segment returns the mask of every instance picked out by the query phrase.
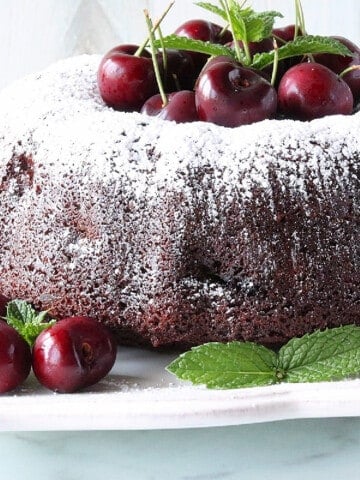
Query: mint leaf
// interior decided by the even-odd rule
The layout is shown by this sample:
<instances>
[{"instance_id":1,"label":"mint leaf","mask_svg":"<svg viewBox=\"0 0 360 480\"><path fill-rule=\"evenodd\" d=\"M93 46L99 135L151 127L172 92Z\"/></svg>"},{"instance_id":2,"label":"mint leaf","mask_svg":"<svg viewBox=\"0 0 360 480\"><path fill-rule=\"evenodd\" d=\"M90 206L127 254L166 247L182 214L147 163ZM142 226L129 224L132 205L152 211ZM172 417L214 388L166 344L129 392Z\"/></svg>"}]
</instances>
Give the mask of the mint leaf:
<instances>
[{"instance_id":1,"label":"mint leaf","mask_svg":"<svg viewBox=\"0 0 360 480\"><path fill-rule=\"evenodd\" d=\"M300 338L294 338L281 348L279 352L278 362L278 366L285 371L284 381L289 382L309 382L326 381L340 379L360 374L360 327L349 325L322 331L318 331L304 336Z\"/></svg>"},{"instance_id":2,"label":"mint leaf","mask_svg":"<svg viewBox=\"0 0 360 480\"><path fill-rule=\"evenodd\" d=\"M229 57L234 58L235 54L232 49L223 45L217 44L213 44L209 42L204 42L200 40L196 40L172 34L163 38L161 43L159 39L154 42L156 48L162 48L160 47L169 48L197 52L206 54L211 56L215 56L224 55Z\"/></svg>"},{"instance_id":3,"label":"mint leaf","mask_svg":"<svg viewBox=\"0 0 360 480\"><path fill-rule=\"evenodd\" d=\"M281 13L274 11L269 11L257 13L250 10L240 10L239 14L236 14L235 17L241 27L239 30L235 29L236 38L239 40L243 40L249 42L258 42L266 38L270 37L273 28L275 17L282 17ZM245 33L243 33L244 27L245 29Z\"/></svg>"},{"instance_id":4,"label":"mint leaf","mask_svg":"<svg viewBox=\"0 0 360 480\"><path fill-rule=\"evenodd\" d=\"M305 35L307 36L300 36L293 40L278 48L278 58L281 60L292 57L318 53L326 53L337 54L345 56L353 56L352 52L344 45L337 40L332 38L319 36ZM254 55L251 67L258 69L261 69L273 63L274 59L274 51L269 52L259 53Z\"/></svg>"},{"instance_id":5,"label":"mint leaf","mask_svg":"<svg viewBox=\"0 0 360 480\"><path fill-rule=\"evenodd\" d=\"M204 384L209 388L223 389L258 386L273 384L278 382L276 365L277 359L276 353L260 345L248 342L233 342L224 344L215 342L201 345L193 348L189 351L181 355L168 366L167 370L183 380L189 380L194 384Z\"/></svg>"},{"instance_id":6,"label":"mint leaf","mask_svg":"<svg viewBox=\"0 0 360 480\"><path fill-rule=\"evenodd\" d=\"M21 336L25 339L30 346L33 346L36 338L42 331L55 323L55 320L49 321L45 321L47 315L47 311L37 313L30 304L22 300L12 300L7 305L7 311L5 319L9 325L16 329Z\"/></svg>"},{"instance_id":7,"label":"mint leaf","mask_svg":"<svg viewBox=\"0 0 360 480\"><path fill-rule=\"evenodd\" d=\"M227 21L227 16L226 11L216 5L206 2L196 2L195 4L200 7L211 12L221 17L222 18L226 21Z\"/></svg>"},{"instance_id":8,"label":"mint leaf","mask_svg":"<svg viewBox=\"0 0 360 480\"><path fill-rule=\"evenodd\" d=\"M204 384L210 388L225 389L269 385L282 381L290 383L309 382L317 382L343 379L360 375L360 326L348 325L307 334L300 338L293 338L276 353L269 349L251 342L209 343L196 347L181 355L168 366L167 370L183 380L189 380L194 384Z\"/></svg>"}]
</instances>

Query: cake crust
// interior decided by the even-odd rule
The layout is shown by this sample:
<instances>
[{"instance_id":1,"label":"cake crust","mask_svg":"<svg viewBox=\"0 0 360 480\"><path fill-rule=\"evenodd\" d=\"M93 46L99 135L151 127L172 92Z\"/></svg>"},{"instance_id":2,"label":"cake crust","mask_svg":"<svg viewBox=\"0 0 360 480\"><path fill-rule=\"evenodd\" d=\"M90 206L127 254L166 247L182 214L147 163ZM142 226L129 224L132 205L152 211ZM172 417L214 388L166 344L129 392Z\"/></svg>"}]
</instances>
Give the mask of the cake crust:
<instances>
[{"instance_id":1,"label":"cake crust","mask_svg":"<svg viewBox=\"0 0 360 480\"><path fill-rule=\"evenodd\" d=\"M19 81L0 93L0 225L0 292L12 298L22 298L58 317L76 314L93 316L113 329L120 343L182 348L210 341L248 340L274 345L316 329L360 322L360 168L360 112L349 117L335 116L307 122L268 120L253 125L230 129L204 123L176 124L134 113L117 112L103 105L96 86L96 73L100 56L81 56L59 62L45 71Z\"/></svg>"}]
</instances>

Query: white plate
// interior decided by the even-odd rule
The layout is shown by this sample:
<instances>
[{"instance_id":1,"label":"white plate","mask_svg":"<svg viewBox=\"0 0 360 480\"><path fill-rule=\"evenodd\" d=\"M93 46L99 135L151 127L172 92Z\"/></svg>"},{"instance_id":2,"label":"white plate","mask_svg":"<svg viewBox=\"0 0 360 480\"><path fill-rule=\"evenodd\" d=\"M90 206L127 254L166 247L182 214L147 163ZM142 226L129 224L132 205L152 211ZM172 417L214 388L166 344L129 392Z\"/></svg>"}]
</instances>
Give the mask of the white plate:
<instances>
[{"instance_id":1,"label":"white plate","mask_svg":"<svg viewBox=\"0 0 360 480\"><path fill-rule=\"evenodd\" d=\"M0 431L40 431L59 430L156 429L225 426L298 418L360 416L360 380L311 384L283 384L265 387L231 390L209 390L204 387L197 387L178 381L163 369L176 355L167 354L138 349L120 348L116 365L107 377L89 390L73 394L55 394L41 387L32 374L23 386L14 393L0 396Z\"/></svg>"}]
</instances>

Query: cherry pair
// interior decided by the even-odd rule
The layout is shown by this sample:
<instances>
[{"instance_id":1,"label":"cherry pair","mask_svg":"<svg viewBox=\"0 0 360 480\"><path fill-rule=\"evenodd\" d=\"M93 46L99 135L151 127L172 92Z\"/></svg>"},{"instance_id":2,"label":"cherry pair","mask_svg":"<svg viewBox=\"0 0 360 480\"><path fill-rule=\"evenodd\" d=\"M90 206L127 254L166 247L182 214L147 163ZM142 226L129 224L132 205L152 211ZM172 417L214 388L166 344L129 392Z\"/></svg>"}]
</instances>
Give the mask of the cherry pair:
<instances>
[{"instance_id":1,"label":"cherry pair","mask_svg":"<svg viewBox=\"0 0 360 480\"><path fill-rule=\"evenodd\" d=\"M0 319L0 393L11 391L23 383L28 376L32 367L35 375L41 384L50 389L57 392L73 392L96 383L108 373L114 364L116 357L116 343L108 330L92 318L83 316L76 316L63 319L47 327L37 336L32 347L16 329L4 321ZM0 312L3 317L6 312L6 299L0 294Z\"/></svg>"}]
</instances>

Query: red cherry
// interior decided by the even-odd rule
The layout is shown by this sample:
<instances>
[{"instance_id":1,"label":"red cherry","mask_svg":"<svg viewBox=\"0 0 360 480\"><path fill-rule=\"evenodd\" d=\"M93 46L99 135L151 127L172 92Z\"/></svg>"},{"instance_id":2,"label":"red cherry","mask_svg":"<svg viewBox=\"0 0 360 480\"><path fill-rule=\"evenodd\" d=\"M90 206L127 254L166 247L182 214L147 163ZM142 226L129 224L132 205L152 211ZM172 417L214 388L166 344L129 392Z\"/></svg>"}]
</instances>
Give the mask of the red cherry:
<instances>
[{"instance_id":1,"label":"red cherry","mask_svg":"<svg viewBox=\"0 0 360 480\"><path fill-rule=\"evenodd\" d=\"M350 89L346 83L333 72L323 65L315 63L302 63L294 66L286 72L280 82L278 93L279 110L286 115L285 116L302 120L309 120L327 115L340 114L348 114L352 113L353 107L353 97Z\"/></svg>"},{"instance_id":2,"label":"red cherry","mask_svg":"<svg viewBox=\"0 0 360 480\"><path fill-rule=\"evenodd\" d=\"M195 104L195 95L193 91L181 91L177 92L174 92L167 95L168 102L166 106L163 107L163 102L160 94L154 96L147 100L142 108L141 112L150 116L156 116L161 119L174 121L178 123L197 121L199 120Z\"/></svg>"},{"instance_id":3,"label":"red cherry","mask_svg":"<svg viewBox=\"0 0 360 480\"><path fill-rule=\"evenodd\" d=\"M227 29L221 36L222 27L214 23L200 19L194 19L186 22L179 26L175 31L176 35L206 42L225 44L232 40L232 35ZM195 67L198 73L205 63L208 57L207 55L195 52L188 52L191 56L194 62Z\"/></svg>"},{"instance_id":4,"label":"red cherry","mask_svg":"<svg viewBox=\"0 0 360 480\"><path fill-rule=\"evenodd\" d=\"M324 65L334 72L339 74L348 67L354 64L354 60L358 60L360 53L360 49L356 45L346 38L337 36L331 37L337 40L348 48L355 56L346 56L334 54L315 54L314 57L317 63Z\"/></svg>"},{"instance_id":5,"label":"red cherry","mask_svg":"<svg viewBox=\"0 0 360 480\"><path fill-rule=\"evenodd\" d=\"M164 83L165 91L170 92L180 89L183 90L189 90L193 89L196 78L195 66L191 56L188 52L170 49L166 49L166 60L167 64L166 71L166 75L164 75ZM163 60L163 53L158 53L157 58L158 64L161 71L164 71Z\"/></svg>"},{"instance_id":6,"label":"red cherry","mask_svg":"<svg viewBox=\"0 0 360 480\"><path fill-rule=\"evenodd\" d=\"M198 40L207 41L213 43L219 43L223 44L227 43L232 40L231 33L226 29L223 33L223 28L219 25L212 22L200 19L193 19L188 21L187 21L178 27L175 31L176 35Z\"/></svg>"},{"instance_id":7,"label":"red cherry","mask_svg":"<svg viewBox=\"0 0 360 480\"><path fill-rule=\"evenodd\" d=\"M107 53L103 58L99 66L98 73L98 85L101 96L107 105L119 110L126 111L139 111L144 102L151 96L157 92L157 85L151 58L139 57L116 51L109 55Z\"/></svg>"},{"instance_id":8,"label":"red cherry","mask_svg":"<svg viewBox=\"0 0 360 480\"><path fill-rule=\"evenodd\" d=\"M110 57L114 54L118 53L122 53L130 55L134 55L138 50L139 46L135 44L121 44L119 45L114 47L109 51L106 53L104 57ZM141 53L141 57L150 58L151 58L151 54L145 49L143 49Z\"/></svg>"},{"instance_id":9,"label":"red cherry","mask_svg":"<svg viewBox=\"0 0 360 480\"><path fill-rule=\"evenodd\" d=\"M353 54L353 56L345 56L333 54L318 54L314 55L315 60L328 68L338 74L342 73L346 69L352 66L360 65L360 51L359 47L349 40L343 37L338 36L334 36L334 38L347 47ZM352 92L355 103L360 99L360 69L353 69L347 73L341 78L348 84Z\"/></svg>"},{"instance_id":10,"label":"red cherry","mask_svg":"<svg viewBox=\"0 0 360 480\"><path fill-rule=\"evenodd\" d=\"M76 317L69 317L59 321L53 326L45 330L37 337L33 349L33 370L38 379L45 387L58 392L73 392L96 383L108 373L114 364L116 357L116 343L106 327L89 317L78 316Z\"/></svg>"},{"instance_id":11,"label":"red cherry","mask_svg":"<svg viewBox=\"0 0 360 480\"><path fill-rule=\"evenodd\" d=\"M290 41L294 40L296 27L294 24L291 24L286 26L278 28L274 28L272 31L273 36L274 36L281 39L282 40L286 43ZM298 29L297 35L301 37L302 33L300 29Z\"/></svg>"},{"instance_id":12,"label":"red cherry","mask_svg":"<svg viewBox=\"0 0 360 480\"><path fill-rule=\"evenodd\" d=\"M250 69L245 68L233 61L215 63L211 68L205 68L198 80L195 91L195 99L200 120L209 121L223 126L232 127L253 123L274 116L277 104L277 97L275 89L262 77Z\"/></svg>"},{"instance_id":13,"label":"red cherry","mask_svg":"<svg viewBox=\"0 0 360 480\"><path fill-rule=\"evenodd\" d=\"M22 384L29 374L31 367L31 353L29 345L26 342L15 329L2 320L0 320L0 393L11 391L21 384Z\"/></svg>"}]
</instances>

